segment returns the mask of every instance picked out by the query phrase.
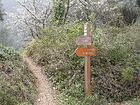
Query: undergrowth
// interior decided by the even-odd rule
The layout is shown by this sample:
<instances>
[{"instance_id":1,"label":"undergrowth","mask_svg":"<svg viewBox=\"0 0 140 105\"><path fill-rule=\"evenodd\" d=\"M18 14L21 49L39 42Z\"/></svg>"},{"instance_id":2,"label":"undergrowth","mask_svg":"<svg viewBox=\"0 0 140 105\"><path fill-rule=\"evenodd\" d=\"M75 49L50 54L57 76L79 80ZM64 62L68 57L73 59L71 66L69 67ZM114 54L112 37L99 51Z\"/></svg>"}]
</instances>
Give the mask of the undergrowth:
<instances>
[{"instance_id":1,"label":"undergrowth","mask_svg":"<svg viewBox=\"0 0 140 105\"><path fill-rule=\"evenodd\" d=\"M139 97L140 85L140 73L139 75L140 67L140 57L139 55L140 51L140 47L139 40L140 42L139 33L139 27L137 26L126 27L122 28L110 27L100 29L100 28L97 29L96 34L93 35L94 39L94 44L97 50L97 56L92 58L92 73L93 95L91 98L85 99L84 94L84 86L83 88L84 82L84 59L76 56L74 52L77 47L75 43L75 39L79 36L83 34L83 25L80 23L72 25L66 25L59 27L54 26L50 26L43 30L42 33L41 39L38 39L28 46L25 50L26 54L31 57L39 64L45 67L45 71L47 75L61 93L60 97L61 101L65 105L107 105L107 103L111 103L120 102L131 100Z\"/></svg>"},{"instance_id":2,"label":"undergrowth","mask_svg":"<svg viewBox=\"0 0 140 105\"><path fill-rule=\"evenodd\" d=\"M3 47L1 44L0 47L0 105L32 105L34 104L35 92L35 87L34 83L35 79L31 72L29 70L25 63L23 62L21 58L17 52L9 48Z\"/></svg>"}]
</instances>

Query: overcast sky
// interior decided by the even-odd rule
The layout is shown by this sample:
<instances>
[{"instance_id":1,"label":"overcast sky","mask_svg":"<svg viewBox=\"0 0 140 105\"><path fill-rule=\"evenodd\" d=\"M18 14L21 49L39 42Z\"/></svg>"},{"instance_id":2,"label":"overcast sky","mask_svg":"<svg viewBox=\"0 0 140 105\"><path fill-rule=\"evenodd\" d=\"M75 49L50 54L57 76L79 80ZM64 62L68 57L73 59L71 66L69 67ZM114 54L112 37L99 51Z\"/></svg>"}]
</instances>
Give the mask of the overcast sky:
<instances>
[{"instance_id":1,"label":"overcast sky","mask_svg":"<svg viewBox=\"0 0 140 105\"><path fill-rule=\"evenodd\" d=\"M4 8L6 12L13 12L16 8L17 4L16 0L2 0L3 5L3 9Z\"/></svg>"}]
</instances>

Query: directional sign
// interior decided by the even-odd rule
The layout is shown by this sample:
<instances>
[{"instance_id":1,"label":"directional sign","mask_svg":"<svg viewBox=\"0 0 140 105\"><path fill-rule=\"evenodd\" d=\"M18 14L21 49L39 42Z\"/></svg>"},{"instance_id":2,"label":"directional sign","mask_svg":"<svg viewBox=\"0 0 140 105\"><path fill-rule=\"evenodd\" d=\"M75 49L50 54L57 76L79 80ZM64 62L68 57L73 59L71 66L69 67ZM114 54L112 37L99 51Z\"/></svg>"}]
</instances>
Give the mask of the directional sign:
<instances>
[{"instance_id":1,"label":"directional sign","mask_svg":"<svg viewBox=\"0 0 140 105\"><path fill-rule=\"evenodd\" d=\"M79 45L92 45L92 41L91 37L87 36L81 36L76 39L76 44Z\"/></svg>"},{"instance_id":2,"label":"directional sign","mask_svg":"<svg viewBox=\"0 0 140 105\"><path fill-rule=\"evenodd\" d=\"M75 52L77 56L83 57L88 56L96 56L96 49L94 48L77 48Z\"/></svg>"},{"instance_id":3,"label":"directional sign","mask_svg":"<svg viewBox=\"0 0 140 105\"><path fill-rule=\"evenodd\" d=\"M84 68L85 67L84 71L84 75L85 91L85 96L87 97L92 96L92 85L93 81L90 80L92 80L91 75L92 74L91 71L91 56L96 56L96 49L94 48L92 48L92 38L91 29L91 25L89 23L85 23L84 26L84 36L81 36L77 38L76 43L78 45L84 45L85 48L78 48L75 50L75 54L76 52L77 56L86 58L85 59L85 64Z\"/></svg>"}]
</instances>

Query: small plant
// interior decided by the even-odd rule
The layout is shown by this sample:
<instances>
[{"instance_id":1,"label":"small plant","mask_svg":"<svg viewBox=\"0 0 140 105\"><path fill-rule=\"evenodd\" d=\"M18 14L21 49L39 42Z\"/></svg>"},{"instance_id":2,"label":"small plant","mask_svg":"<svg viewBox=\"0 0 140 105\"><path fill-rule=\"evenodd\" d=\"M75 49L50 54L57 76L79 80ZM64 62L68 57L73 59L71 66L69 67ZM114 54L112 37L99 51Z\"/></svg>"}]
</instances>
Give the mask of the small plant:
<instances>
[{"instance_id":1,"label":"small plant","mask_svg":"<svg viewBox=\"0 0 140 105\"><path fill-rule=\"evenodd\" d=\"M123 80L128 81L132 80L133 78L133 70L134 72L133 68L129 67L128 67L122 70L122 76Z\"/></svg>"},{"instance_id":2,"label":"small plant","mask_svg":"<svg viewBox=\"0 0 140 105\"><path fill-rule=\"evenodd\" d=\"M118 62L125 59L128 53L127 54L127 49L124 47L118 46L114 48L109 50L108 53L108 57L111 63L112 62Z\"/></svg>"}]
</instances>

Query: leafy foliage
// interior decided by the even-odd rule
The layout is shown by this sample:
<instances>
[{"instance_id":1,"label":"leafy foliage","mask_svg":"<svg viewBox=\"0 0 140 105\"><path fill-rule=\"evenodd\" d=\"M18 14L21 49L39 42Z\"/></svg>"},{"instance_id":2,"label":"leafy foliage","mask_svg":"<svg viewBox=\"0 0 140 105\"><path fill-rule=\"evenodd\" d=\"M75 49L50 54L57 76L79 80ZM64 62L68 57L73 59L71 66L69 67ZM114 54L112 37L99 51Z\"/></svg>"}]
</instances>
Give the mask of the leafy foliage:
<instances>
[{"instance_id":1,"label":"leafy foliage","mask_svg":"<svg viewBox=\"0 0 140 105\"><path fill-rule=\"evenodd\" d=\"M54 9L54 20L57 21L58 24L62 24L64 22L65 8L65 0L54 0L54 6L55 4Z\"/></svg>"},{"instance_id":2,"label":"leafy foliage","mask_svg":"<svg viewBox=\"0 0 140 105\"><path fill-rule=\"evenodd\" d=\"M16 105L20 104L20 105L24 103L26 105L32 105L34 100L35 94L35 88L34 83L35 79L32 74L28 69L28 68L22 60L17 52L9 48L6 48L1 45L0 46L0 85L0 104L3 105Z\"/></svg>"},{"instance_id":3,"label":"leafy foliage","mask_svg":"<svg viewBox=\"0 0 140 105\"><path fill-rule=\"evenodd\" d=\"M127 68L122 71L122 76L124 80L128 80L129 81L133 79L133 70L134 72L133 68Z\"/></svg>"},{"instance_id":4,"label":"leafy foliage","mask_svg":"<svg viewBox=\"0 0 140 105\"><path fill-rule=\"evenodd\" d=\"M96 84L94 88L95 91L94 92L98 94L102 97L106 97L109 101L121 101L126 100L139 96L139 89L140 91L139 84L139 75L140 67L138 66L140 61L139 59L139 54L136 53L140 51L139 50L136 46L136 39L139 40L138 34L139 34L138 28L140 27L138 26L131 26L133 27L117 28L111 27L106 30L107 31L104 30L101 37L104 38L101 42L102 44L100 47L95 60L94 69L93 73L95 78L94 78L95 83L93 84ZM136 59L137 57L137 60L134 59Z\"/></svg>"},{"instance_id":5,"label":"leafy foliage","mask_svg":"<svg viewBox=\"0 0 140 105\"><path fill-rule=\"evenodd\" d=\"M106 99L110 102L119 102L128 100L135 97L139 96L139 90L140 92L139 84L140 86L139 77L139 72L140 68L139 63L140 62L139 55L139 35L138 26L126 27L122 28L110 27L101 29L97 29L96 35L94 35L94 42L97 49L97 56L92 59L93 79L93 90L94 94L91 100L96 100L96 95L98 96L97 101L91 101L91 103L96 105L103 103L107 103ZM43 65L46 69L45 68L46 73L50 79L57 87L61 91L64 101L66 105L70 105L74 104L79 105L90 105L90 101L85 101L83 91L84 93L83 80L84 80L83 73L84 69L83 65L84 65L83 59L78 57L74 55L74 51L76 48L75 41L76 37L83 34L82 29L83 29L81 24L77 24L70 26L71 25L66 25L59 27L49 27L42 32L42 36L41 40L36 41L30 46L26 49L26 53L30 56L39 64ZM84 101L78 101L82 99ZM64 99L65 96L67 100Z\"/></svg>"}]
</instances>

